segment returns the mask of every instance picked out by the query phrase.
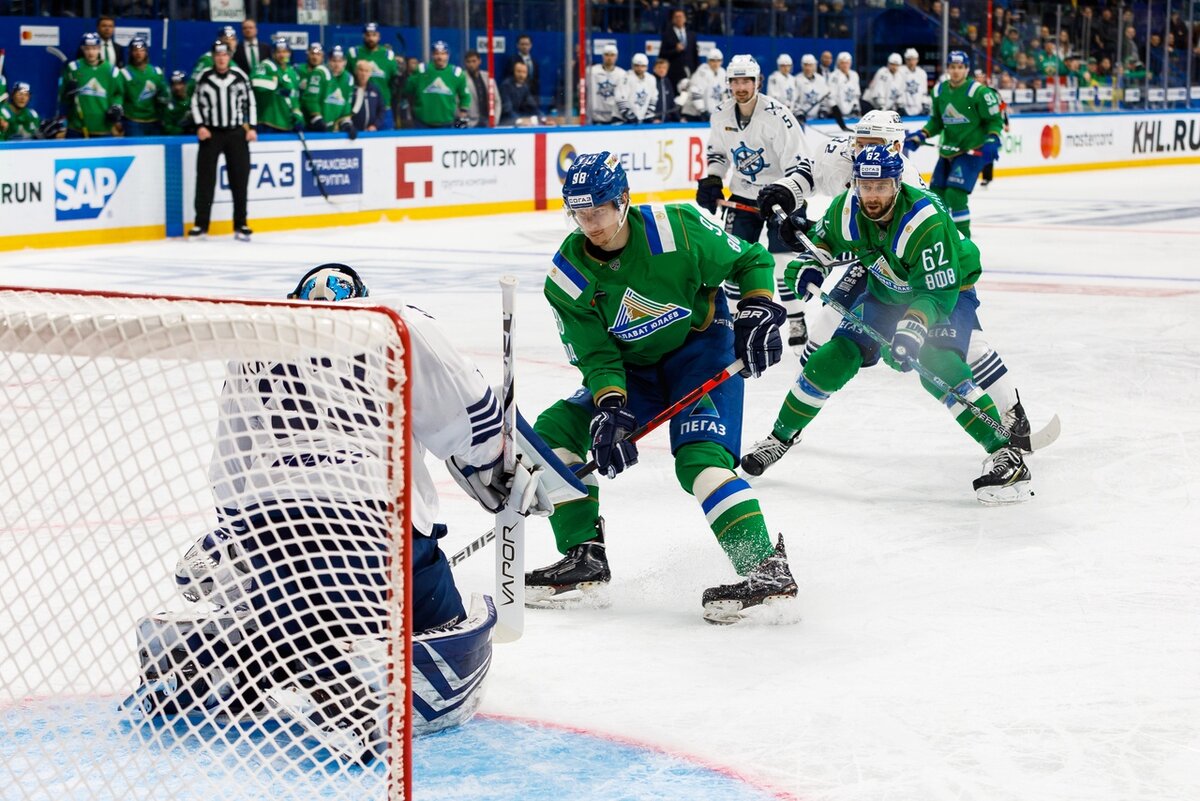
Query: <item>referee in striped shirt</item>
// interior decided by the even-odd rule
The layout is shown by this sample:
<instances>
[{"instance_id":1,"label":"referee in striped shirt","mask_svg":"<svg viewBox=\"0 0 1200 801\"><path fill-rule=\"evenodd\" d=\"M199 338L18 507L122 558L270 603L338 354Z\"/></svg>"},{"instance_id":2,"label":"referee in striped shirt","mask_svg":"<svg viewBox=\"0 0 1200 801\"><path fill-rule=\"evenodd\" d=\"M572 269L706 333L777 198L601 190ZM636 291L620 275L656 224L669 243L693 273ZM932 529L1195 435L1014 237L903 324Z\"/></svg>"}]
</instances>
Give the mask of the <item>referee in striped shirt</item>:
<instances>
[{"instance_id":1,"label":"referee in striped shirt","mask_svg":"<svg viewBox=\"0 0 1200 801\"><path fill-rule=\"evenodd\" d=\"M256 106L250 81L246 74L231 63L232 54L228 45L220 40L212 48L213 66L203 71L197 78L191 105L191 114L196 125L199 144L196 167L195 222L188 235L196 237L207 234L217 175L218 158L224 154L230 188L233 199L234 232L237 239L248 241L252 231L247 225L247 194L251 166L249 143L256 140L255 126L257 122Z\"/></svg>"}]
</instances>

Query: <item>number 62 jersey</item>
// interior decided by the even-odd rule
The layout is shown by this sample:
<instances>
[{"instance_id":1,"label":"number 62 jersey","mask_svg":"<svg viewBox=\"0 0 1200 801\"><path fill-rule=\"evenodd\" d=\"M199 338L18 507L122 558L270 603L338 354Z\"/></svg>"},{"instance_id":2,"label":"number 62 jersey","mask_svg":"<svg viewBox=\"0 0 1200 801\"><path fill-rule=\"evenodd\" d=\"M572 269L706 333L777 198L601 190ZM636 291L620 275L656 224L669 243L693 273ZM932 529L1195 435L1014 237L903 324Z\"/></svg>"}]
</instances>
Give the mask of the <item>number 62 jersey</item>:
<instances>
[{"instance_id":1,"label":"number 62 jersey","mask_svg":"<svg viewBox=\"0 0 1200 801\"><path fill-rule=\"evenodd\" d=\"M710 118L710 133L707 149L707 175L724 178L732 170L728 183L733 195L756 200L760 189L784 177L811 177L805 140L800 126L789 109L780 103L760 93L752 113L748 118L739 114L737 102L731 99L721 104Z\"/></svg>"}]
</instances>

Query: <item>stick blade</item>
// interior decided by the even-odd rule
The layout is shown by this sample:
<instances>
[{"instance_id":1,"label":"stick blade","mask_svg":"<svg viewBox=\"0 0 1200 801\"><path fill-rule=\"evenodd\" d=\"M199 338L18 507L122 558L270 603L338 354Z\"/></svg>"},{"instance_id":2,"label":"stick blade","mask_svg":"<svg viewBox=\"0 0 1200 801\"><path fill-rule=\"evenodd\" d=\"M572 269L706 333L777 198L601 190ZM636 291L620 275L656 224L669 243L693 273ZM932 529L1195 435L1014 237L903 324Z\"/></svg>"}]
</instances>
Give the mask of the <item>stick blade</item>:
<instances>
[{"instance_id":1,"label":"stick blade","mask_svg":"<svg viewBox=\"0 0 1200 801\"><path fill-rule=\"evenodd\" d=\"M525 582L524 559L525 518L507 508L496 516L496 533L495 566L496 589L494 599L497 616L497 621L493 634L493 641L503 643L516 641L522 636L524 627Z\"/></svg>"}]
</instances>

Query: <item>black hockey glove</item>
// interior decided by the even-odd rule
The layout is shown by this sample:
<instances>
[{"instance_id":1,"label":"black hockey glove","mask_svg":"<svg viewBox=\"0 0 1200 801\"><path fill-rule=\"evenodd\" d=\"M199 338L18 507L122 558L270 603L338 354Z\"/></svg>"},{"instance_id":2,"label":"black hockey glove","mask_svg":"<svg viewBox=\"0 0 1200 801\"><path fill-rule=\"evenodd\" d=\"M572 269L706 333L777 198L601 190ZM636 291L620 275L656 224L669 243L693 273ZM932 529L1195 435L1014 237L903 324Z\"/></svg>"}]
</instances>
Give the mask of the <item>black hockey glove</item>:
<instances>
[{"instance_id":1,"label":"black hockey glove","mask_svg":"<svg viewBox=\"0 0 1200 801\"><path fill-rule=\"evenodd\" d=\"M121 121L123 117L123 107L117 103L108 108L105 114L105 123L111 126L115 125Z\"/></svg>"},{"instance_id":2,"label":"black hockey glove","mask_svg":"<svg viewBox=\"0 0 1200 801\"><path fill-rule=\"evenodd\" d=\"M357 136L357 130L353 123L350 119L344 119L339 123L338 128L339 131L347 134L350 140L355 140Z\"/></svg>"},{"instance_id":3,"label":"black hockey glove","mask_svg":"<svg viewBox=\"0 0 1200 801\"><path fill-rule=\"evenodd\" d=\"M926 339L927 327L920 317L910 312L903 317L898 324L891 343L892 356L900 372L906 372L913 369L913 362L917 359Z\"/></svg>"},{"instance_id":4,"label":"black hockey glove","mask_svg":"<svg viewBox=\"0 0 1200 801\"><path fill-rule=\"evenodd\" d=\"M322 117L313 117L309 122L309 128L314 132L328 132L329 129L328 124Z\"/></svg>"},{"instance_id":5,"label":"black hockey glove","mask_svg":"<svg viewBox=\"0 0 1200 801\"><path fill-rule=\"evenodd\" d=\"M55 117L44 120L39 127L38 136L42 139L52 139L56 138L66 130L66 120L62 117Z\"/></svg>"},{"instance_id":6,"label":"black hockey glove","mask_svg":"<svg viewBox=\"0 0 1200 801\"><path fill-rule=\"evenodd\" d=\"M789 214L787 218L779 223L779 236L781 241L795 252L806 252L807 246L799 239L798 234L806 234L815 223L806 217L806 203L802 202L799 208Z\"/></svg>"},{"instance_id":7,"label":"black hockey glove","mask_svg":"<svg viewBox=\"0 0 1200 801\"><path fill-rule=\"evenodd\" d=\"M718 201L724 199L722 177L711 175L699 180L696 196L696 204L715 215Z\"/></svg>"},{"instance_id":8,"label":"black hockey glove","mask_svg":"<svg viewBox=\"0 0 1200 801\"><path fill-rule=\"evenodd\" d=\"M779 206L786 215L790 215L798 207L804 205L804 198L797 193L797 188L790 179L786 178L761 188L757 199L760 215L765 220L772 220L775 216L774 206Z\"/></svg>"},{"instance_id":9,"label":"black hockey glove","mask_svg":"<svg viewBox=\"0 0 1200 801\"><path fill-rule=\"evenodd\" d=\"M734 318L735 356L744 362L740 375L747 378L760 376L768 368L781 360L783 347L779 329L787 317L785 308L767 297L757 296L743 299L738 305L738 311Z\"/></svg>"},{"instance_id":10,"label":"black hockey glove","mask_svg":"<svg viewBox=\"0 0 1200 801\"><path fill-rule=\"evenodd\" d=\"M464 117L456 117L451 126L456 129L463 129L467 128L469 124L468 120Z\"/></svg>"},{"instance_id":11,"label":"black hockey glove","mask_svg":"<svg viewBox=\"0 0 1200 801\"><path fill-rule=\"evenodd\" d=\"M277 92L279 96L286 99L291 97L292 91L291 87L280 81L277 88Z\"/></svg>"},{"instance_id":12,"label":"black hockey glove","mask_svg":"<svg viewBox=\"0 0 1200 801\"><path fill-rule=\"evenodd\" d=\"M302 117L294 117L293 120L292 131L298 133L303 131L305 126Z\"/></svg>"},{"instance_id":13,"label":"black hockey glove","mask_svg":"<svg viewBox=\"0 0 1200 801\"><path fill-rule=\"evenodd\" d=\"M638 462L637 444L629 438L638 425L635 415L624 407L625 400L622 396L612 393L598 400L598 410L590 424L590 433L593 453L599 470L611 479Z\"/></svg>"}]
</instances>

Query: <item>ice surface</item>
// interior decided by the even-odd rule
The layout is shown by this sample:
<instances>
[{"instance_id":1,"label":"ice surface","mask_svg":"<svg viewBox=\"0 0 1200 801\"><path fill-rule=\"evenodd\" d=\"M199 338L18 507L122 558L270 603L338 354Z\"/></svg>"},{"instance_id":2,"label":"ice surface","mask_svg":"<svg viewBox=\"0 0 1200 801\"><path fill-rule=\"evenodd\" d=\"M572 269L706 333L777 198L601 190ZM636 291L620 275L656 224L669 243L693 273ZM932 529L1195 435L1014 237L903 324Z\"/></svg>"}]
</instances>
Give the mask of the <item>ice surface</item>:
<instances>
[{"instance_id":1,"label":"ice surface","mask_svg":"<svg viewBox=\"0 0 1200 801\"><path fill-rule=\"evenodd\" d=\"M908 377L880 368L865 371L830 402L799 447L756 483L769 526L785 533L800 589L800 623L788 626L709 627L699 616L701 590L734 576L692 498L678 489L664 435L648 437L635 470L601 486L614 580L609 610L529 611L524 639L497 648L484 710L636 739L731 769L802 801L1193 801L1200 796L1200 473L1200 348L1195 321L1200 309L1200 167L1188 166L1001 179L972 196L973 231L984 257L980 315L989 340L1005 357L1036 426L1058 412L1064 424L1060 442L1030 459L1037 497L1022 507L984 508L969 489L983 454ZM499 274L519 275L516 341L520 406L528 418L578 386L538 289L563 229L560 213L544 213L256 235L249 245L225 239L25 252L0 256L0 283L281 298L308 266L340 260L356 266L377 296L395 293L435 315L492 380L500 378ZM791 357L748 388L744 443L762 437L796 372ZM491 524L441 470L448 550L456 550ZM490 549L456 568L463 592L491 590ZM529 567L556 559L548 523L529 524ZM423 796L419 759L416 797L456 797L442 785Z\"/></svg>"}]
</instances>

